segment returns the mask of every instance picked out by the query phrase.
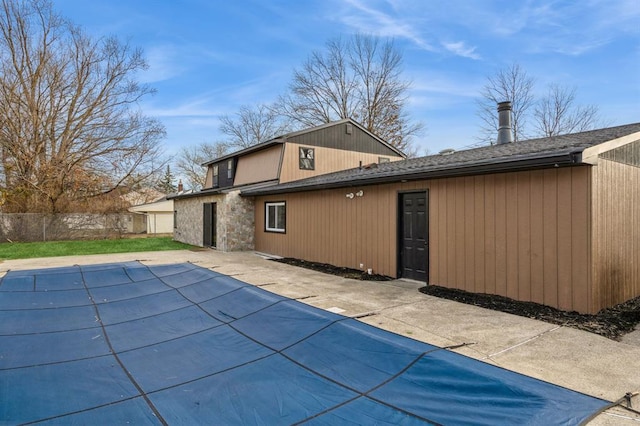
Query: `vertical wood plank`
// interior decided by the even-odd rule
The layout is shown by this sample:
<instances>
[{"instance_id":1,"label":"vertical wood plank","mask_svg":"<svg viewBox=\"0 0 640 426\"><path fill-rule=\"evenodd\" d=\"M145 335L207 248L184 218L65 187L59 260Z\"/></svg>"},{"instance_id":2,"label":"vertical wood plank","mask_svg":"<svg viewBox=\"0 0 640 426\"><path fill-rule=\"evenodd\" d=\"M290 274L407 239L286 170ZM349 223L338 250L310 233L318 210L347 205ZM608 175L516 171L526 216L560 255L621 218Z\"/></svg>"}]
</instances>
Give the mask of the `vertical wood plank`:
<instances>
[{"instance_id":1,"label":"vertical wood plank","mask_svg":"<svg viewBox=\"0 0 640 426\"><path fill-rule=\"evenodd\" d=\"M428 227L429 237L428 245L429 257L428 261L429 269L428 273L429 281L427 282L432 282L433 278L438 276L439 272L439 268L438 261L436 256L439 237L438 231L439 229L439 193L437 190L437 184L429 183L428 202L429 209L428 213L429 221Z\"/></svg>"},{"instance_id":2,"label":"vertical wood plank","mask_svg":"<svg viewBox=\"0 0 640 426\"><path fill-rule=\"evenodd\" d=\"M517 176L517 237L518 259L517 263L518 273L518 300L531 301L531 203L530 172L519 172Z\"/></svg>"},{"instance_id":3,"label":"vertical wood plank","mask_svg":"<svg viewBox=\"0 0 640 426\"><path fill-rule=\"evenodd\" d=\"M543 245L544 249L543 258L544 267L543 274L544 286L543 290L544 304L550 306L558 306L558 206L558 171L555 169L550 169L543 172L543 235Z\"/></svg>"},{"instance_id":4,"label":"vertical wood plank","mask_svg":"<svg viewBox=\"0 0 640 426\"><path fill-rule=\"evenodd\" d=\"M485 176L476 176L474 179L474 208L475 212L474 217L474 242L475 264L474 272L475 280L475 291L481 293L486 293L485 272L485 185Z\"/></svg>"},{"instance_id":5,"label":"vertical wood plank","mask_svg":"<svg viewBox=\"0 0 640 426\"><path fill-rule=\"evenodd\" d=\"M573 298L572 291L572 249L571 245L572 239L572 227L573 223L572 218L573 213L571 204L572 198L571 190L572 188L572 177L570 169L567 168L558 170L558 278L558 308L564 310L571 310Z\"/></svg>"},{"instance_id":6,"label":"vertical wood plank","mask_svg":"<svg viewBox=\"0 0 640 426\"><path fill-rule=\"evenodd\" d=\"M487 175L484 177L485 183L485 191L484 204L485 208L484 221L484 248L485 258L484 262L485 268L485 292L489 294L496 294L496 190L495 175Z\"/></svg>"},{"instance_id":7,"label":"vertical wood plank","mask_svg":"<svg viewBox=\"0 0 640 426\"><path fill-rule=\"evenodd\" d=\"M542 304L544 303L544 263L543 259L544 253L544 221L543 217L544 211L543 205L544 201L544 171L532 171L531 174L531 240L531 301Z\"/></svg>"},{"instance_id":8,"label":"vertical wood plank","mask_svg":"<svg viewBox=\"0 0 640 426\"><path fill-rule=\"evenodd\" d=\"M446 179L447 203L447 211L450 212L447 223L447 279L446 286L448 287L457 288L456 263L456 219L455 215L456 207L456 201L455 184L452 179Z\"/></svg>"},{"instance_id":9,"label":"vertical wood plank","mask_svg":"<svg viewBox=\"0 0 640 426\"><path fill-rule=\"evenodd\" d=\"M506 296L507 292L507 229L506 218L507 210L506 197L507 195L505 174L499 174L495 176L495 261L496 259L495 273L496 277L495 282L495 294Z\"/></svg>"},{"instance_id":10,"label":"vertical wood plank","mask_svg":"<svg viewBox=\"0 0 640 426\"><path fill-rule=\"evenodd\" d=\"M518 298L518 241L518 197L517 174L508 174L506 178L506 265L507 283L506 296L514 299Z\"/></svg>"},{"instance_id":11,"label":"vertical wood plank","mask_svg":"<svg viewBox=\"0 0 640 426\"><path fill-rule=\"evenodd\" d=\"M590 190L589 179L589 171L588 167L576 167L571 168L572 180L572 233L571 237L572 257L571 261L572 267L572 309L582 312L589 312L591 309L591 302L590 291L591 287L589 270L590 270L589 254L590 238L590 205L589 194Z\"/></svg>"},{"instance_id":12,"label":"vertical wood plank","mask_svg":"<svg viewBox=\"0 0 640 426\"><path fill-rule=\"evenodd\" d=\"M461 265L463 272L465 270L463 287L466 291L473 292L477 292L476 285L475 243L475 229L474 231L476 209L475 206L475 182L474 177L464 177L464 221L463 226L464 232L462 245L465 255L465 263Z\"/></svg>"},{"instance_id":13,"label":"vertical wood plank","mask_svg":"<svg viewBox=\"0 0 640 426\"><path fill-rule=\"evenodd\" d=\"M455 284L456 288L466 290L465 280L466 276L465 268L466 269L465 231L465 211L466 207L465 200L465 180L459 178L453 180L455 196L455 230L454 228L455 238L454 264L455 272Z\"/></svg>"}]
</instances>

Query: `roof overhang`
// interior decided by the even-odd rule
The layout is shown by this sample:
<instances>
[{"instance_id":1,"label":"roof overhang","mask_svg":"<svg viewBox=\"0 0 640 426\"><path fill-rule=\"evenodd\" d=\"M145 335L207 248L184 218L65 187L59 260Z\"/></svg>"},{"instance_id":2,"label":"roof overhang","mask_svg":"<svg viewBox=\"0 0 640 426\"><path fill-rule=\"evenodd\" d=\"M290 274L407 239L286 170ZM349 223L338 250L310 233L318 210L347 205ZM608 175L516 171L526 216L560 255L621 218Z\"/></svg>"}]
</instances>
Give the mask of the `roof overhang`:
<instances>
[{"instance_id":1,"label":"roof overhang","mask_svg":"<svg viewBox=\"0 0 640 426\"><path fill-rule=\"evenodd\" d=\"M235 191L250 190L266 188L277 185L278 181L276 180L271 180L267 181L249 184L242 186L236 186L221 188L211 188L195 192L183 194L175 194L167 197L168 200L181 199L185 199L216 195L221 195L233 192Z\"/></svg>"},{"instance_id":2,"label":"roof overhang","mask_svg":"<svg viewBox=\"0 0 640 426\"><path fill-rule=\"evenodd\" d=\"M580 164L581 151L575 149L557 152L550 155L541 156L537 154L532 154L509 157L509 161L486 160L461 164L436 166L427 169L386 174L373 174L361 177L355 176L348 179L332 182L323 182L297 185L278 185L268 188L242 191L241 196L250 196L269 195L339 188L408 181L477 175L484 174L574 166Z\"/></svg>"},{"instance_id":3,"label":"roof overhang","mask_svg":"<svg viewBox=\"0 0 640 426\"><path fill-rule=\"evenodd\" d=\"M238 151L219 157L215 159L201 164L201 166L207 167L212 164L220 162L236 157L268 148L272 146L285 143L280 139L273 139Z\"/></svg>"},{"instance_id":4,"label":"roof overhang","mask_svg":"<svg viewBox=\"0 0 640 426\"><path fill-rule=\"evenodd\" d=\"M597 164L599 156L601 153L612 150L633 142L640 140L640 132L636 132L631 134L596 145L585 149L582 153L581 162L593 165Z\"/></svg>"}]
</instances>

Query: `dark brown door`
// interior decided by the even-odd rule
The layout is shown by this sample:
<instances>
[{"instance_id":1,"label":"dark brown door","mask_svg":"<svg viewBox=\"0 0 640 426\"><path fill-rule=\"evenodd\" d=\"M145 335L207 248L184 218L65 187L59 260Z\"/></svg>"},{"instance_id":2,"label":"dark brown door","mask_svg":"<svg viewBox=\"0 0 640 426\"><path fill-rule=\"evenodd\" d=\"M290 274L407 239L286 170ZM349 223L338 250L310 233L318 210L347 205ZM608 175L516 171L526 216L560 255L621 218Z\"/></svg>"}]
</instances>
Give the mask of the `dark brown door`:
<instances>
[{"instance_id":1,"label":"dark brown door","mask_svg":"<svg viewBox=\"0 0 640 426\"><path fill-rule=\"evenodd\" d=\"M208 247L217 247L217 230L216 226L217 222L217 203L204 203L203 208L203 246Z\"/></svg>"},{"instance_id":2,"label":"dark brown door","mask_svg":"<svg viewBox=\"0 0 640 426\"><path fill-rule=\"evenodd\" d=\"M399 215L400 219L399 228L399 243L400 247L399 260L399 276L405 278L428 282L428 262L429 258L428 241L428 191L423 192L409 193L403 193L399 195Z\"/></svg>"}]
</instances>

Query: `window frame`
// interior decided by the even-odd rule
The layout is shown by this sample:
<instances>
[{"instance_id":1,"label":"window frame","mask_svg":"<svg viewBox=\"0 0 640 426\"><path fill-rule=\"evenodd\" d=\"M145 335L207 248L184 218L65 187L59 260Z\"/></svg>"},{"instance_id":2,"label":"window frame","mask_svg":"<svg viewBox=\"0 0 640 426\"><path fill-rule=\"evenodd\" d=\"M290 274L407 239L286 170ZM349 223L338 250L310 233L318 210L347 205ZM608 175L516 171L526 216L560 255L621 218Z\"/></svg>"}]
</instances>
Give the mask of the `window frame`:
<instances>
[{"instance_id":1,"label":"window frame","mask_svg":"<svg viewBox=\"0 0 640 426\"><path fill-rule=\"evenodd\" d=\"M265 232L277 233L284 234L286 233L286 201L268 201L264 203L264 228ZM284 222L281 228L278 227L278 213L279 207L284 209L284 213ZM275 221L274 223L275 227L269 227L270 217L270 207L274 207Z\"/></svg>"},{"instance_id":2,"label":"window frame","mask_svg":"<svg viewBox=\"0 0 640 426\"><path fill-rule=\"evenodd\" d=\"M212 166L212 187L214 187L214 188L219 186L219 167L217 164Z\"/></svg>"},{"instance_id":3,"label":"window frame","mask_svg":"<svg viewBox=\"0 0 640 426\"><path fill-rule=\"evenodd\" d=\"M315 148L310 147L306 147L300 146L298 155L299 159L299 170L306 170L315 171ZM307 168L306 164L308 162L309 166Z\"/></svg>"},{"instance_id":4,"label":"window frame","mask_svg":"<svg viewBox=\"0 0 640 426\"><path fill-rule=\"evenodd\" d=\"M233 179L233 175L234 169L233 170L234 161L233 159L229 159L228 161L227 159L227 179Z\"/></svg>"}]
</instances>

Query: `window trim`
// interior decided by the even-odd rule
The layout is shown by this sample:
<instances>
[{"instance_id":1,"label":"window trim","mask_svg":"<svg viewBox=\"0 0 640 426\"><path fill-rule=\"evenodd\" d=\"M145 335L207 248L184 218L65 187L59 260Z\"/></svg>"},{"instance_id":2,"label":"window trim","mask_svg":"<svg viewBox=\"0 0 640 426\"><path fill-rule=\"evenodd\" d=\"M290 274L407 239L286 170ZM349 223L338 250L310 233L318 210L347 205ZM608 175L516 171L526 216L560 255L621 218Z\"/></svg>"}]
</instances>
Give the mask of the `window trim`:
<instances>
[{"instance_id":1,"label":"window trim","mask_svg":"<svg viewBox=\"0 0 640 426\"><path fill-rule=\"evenodd\" d=\"M266 201L264 204L264 228L265 232L268 232L284 234L286 233L286 201ZM284 223L282 228L277 228L277 222L276 227L272 228L269 227L269 218L270 220L269 211L269 207L273 207L272 206L276 208L275 213L277 218L278 212L277 214L278 207L284 207Z\"/></svg>"},{"instance_id":2,"label":"window trim","mask_svg":"<svg viewBox=\"0 0 640 426\"><path fill-rule=\"evenodd\" d=\"M227 179L233 179L234 170L233 169L234 162L233 159L229 159L228 161L227 159Z\"/></svg>"},{"instance_id":3,"label":"window trim","mask_svg":"<svg viewBox=\"0 0 640 426\"><path fill-rule=\"evenodd\" d=\"M298 155L299 159L299 170L306 170L315 171L315 148L309 147L300 146ZM303 159L309 161L311 167L305 167ZM311 154L311 158L307 157L309 152Z\"/></svg>"},{"instance_id":4,"label":"window trim","mask_svg":"<svg viewBox=\"0 0 640 426\"><path fill-rule=\"evenodd\" d=\"M217 164L212 166L212 187L214 187L214 188L219 186L219 167Z\"/></svg>"}]
</instances>

